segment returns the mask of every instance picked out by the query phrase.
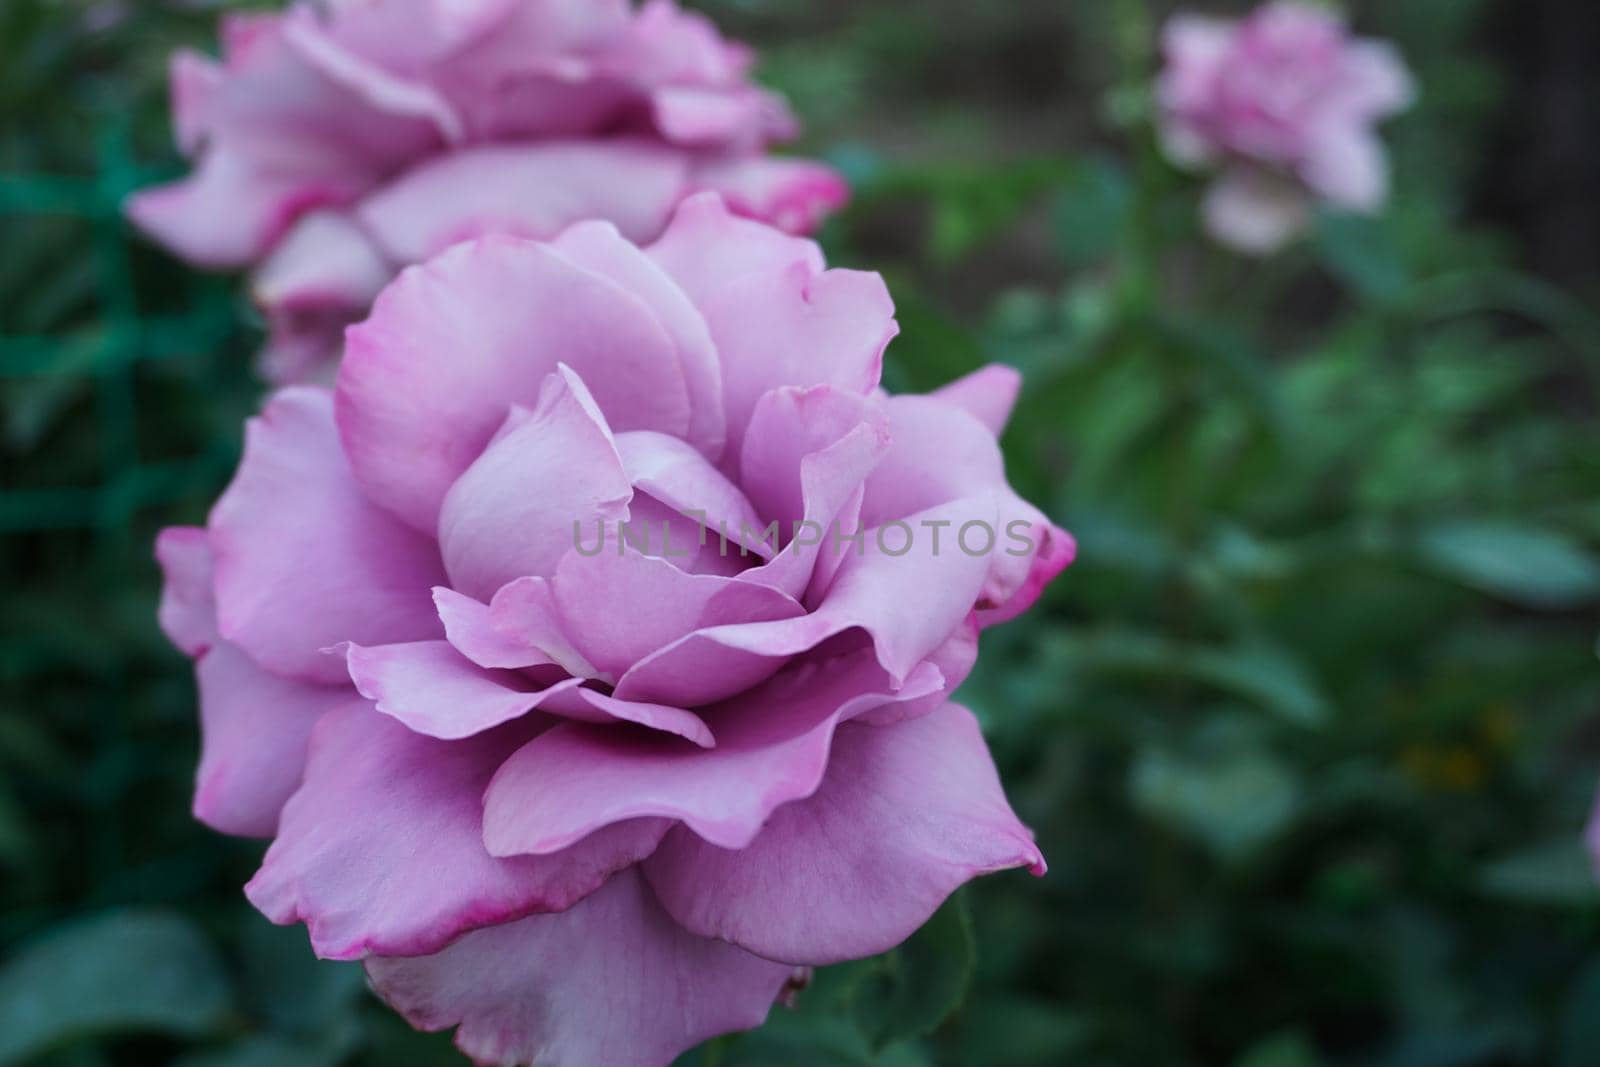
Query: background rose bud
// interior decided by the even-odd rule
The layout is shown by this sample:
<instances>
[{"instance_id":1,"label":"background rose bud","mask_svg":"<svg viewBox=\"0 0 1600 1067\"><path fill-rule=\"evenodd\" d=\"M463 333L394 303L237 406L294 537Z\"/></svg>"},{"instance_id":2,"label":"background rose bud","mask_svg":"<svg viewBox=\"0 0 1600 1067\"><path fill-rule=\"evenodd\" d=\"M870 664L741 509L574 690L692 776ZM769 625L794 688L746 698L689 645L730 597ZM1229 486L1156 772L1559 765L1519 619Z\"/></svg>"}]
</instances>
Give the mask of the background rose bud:
<instances>
[{"instance_id":1,"label":"background rose bud","mask_svg":"<svg viewBox=\"0 0 1600 1067\"><path fill-rule=\"evenodd\" d=\"M1181 165L1218 170L1203 207L1207 226L1219 241L1247 252L1268 253L1296 236L1305 226L1315 199L1358 212L1377 211L1387 198L1388 179L1384 148L1373 127L1410 104L1413 92L1409 73L1388 43L1351 37L1341 17L1328 7L1291 0L1267 4L1237 23L1181 14L1169 21L1162 39L1166 65L1157 89L1166 154Z\"/></svg>"},{"instance_id":2,"label":"background rose bud","mask_svg":"<svg viewBox=\"0 0 1600 1067\"><path fill-rule=\"evenodd\" d=\"M656 237L676 202L697 190L718 190L734 210L803 233L847 198L843 179L820 163L766 156L766 147L797 132L783 99L750 83L751 52L723 39L704 16L680 11L673 0L650 0L636 11L630 0L382 0L326 4L296 3L280 14L230 15L223 20L221 61L182 51L172 61L173 116L179 145L197 164L189 178L134 195L127 212L140 227L190 262L217 268L255 267L253 294L272 327L261 369L278 383L331 373L344 326L363 317L372 299L399 267L428 257L457 241L493 231L546 239L584 218L605 218L635 241Z\"/></svg>"},{"instance_id":3,"label":"background rose bud","mask_svg":"<svg viewBox=\"0 0 1600 1067\"><path fill-rule=\"evenodd\" d=\"M916 930L954 889L977 874L1045 862L1007 803L973 715L947 700L974 664L979 628L1022 612L1074 555L1073 540L1008 488L996 439L1017 392L1015 373L991 367L934 396L888 396L878 389L882 352L898 326L878 275L825 268L814 244L732 215L713 193L687 200L662 238L643 252L603 221L579 224L548 245L495 235L404 271L351 334L335 391L300 386L278 393L249 428L244 461L204 529L168 529L158 547L168 580L161 620L176 645L197 657L206 736L194 810L218 830L276 837L246 894L274 922L304 922L320 956L364 960L377 991L421 1028L455 1027L463 1050L487 1063L659 1065L708 1035L759 1024L796 969L884 952ZM920 537L906 553L880 552L871 533L881 525L977 522L1028 529L1035 554L970 553ZM730 532L798 522L867 533L862 551L808 538L730 548L695 536L701 515ZM665 523L686 557L577 550L573 527Z\"/></svg>"}]
</instances>

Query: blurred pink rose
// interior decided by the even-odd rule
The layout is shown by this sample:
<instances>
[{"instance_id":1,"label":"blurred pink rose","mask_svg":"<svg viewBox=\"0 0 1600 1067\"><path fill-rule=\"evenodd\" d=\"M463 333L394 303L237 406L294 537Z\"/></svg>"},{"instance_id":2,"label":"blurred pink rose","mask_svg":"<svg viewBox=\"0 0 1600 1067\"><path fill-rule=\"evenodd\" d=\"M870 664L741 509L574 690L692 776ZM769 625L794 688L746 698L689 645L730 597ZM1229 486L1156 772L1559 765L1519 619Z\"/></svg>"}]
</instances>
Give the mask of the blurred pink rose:
<instances>
[{"instance_id":1,"label":"blurred pink rose","mask_svg":"<svg viewBox=\"0 0 1600 1067\"><path fill-rule=\"evenodd\" d=\"M127 211L137 225L190 262L214 268L256 267L253 292L272 329L262 371L279 384L330 375L345 326L363 317L373 298L401 266L428 258L455 242L492 231L544 239L585 218L607 218L633 241L655 238L677 202L697 191L718 190L734 210L803 234L848 197L842 177L820 163L765 155L767 145L794 135L797 126L782 99L750 83L751 52L724 40L705 17L680 11L673 0L649 0L636 12L627 0L303 0L282 13L224 16L221 63L191 52L176 54L172 68L174 122L180 147L197 161L189 178L132 196Z\"/></svg>"},{"instance_id":2,"label":"blurred pink rose","mask_svg":"<svg viewBox=\"0 0 1600 1067\"><path fill-rule=\"evenodd\" d=\"M1165 68L1158 87L1163 139L1168 155L1181 165L1220 170L1205 201L1207 227L1223 243L1253 253L1271 252L1304 230L1315 198L1358 212L1375 212L1388 197L1387 161L1375 125L1408 106L1413 96L1411 78L1396 51L1387 43L1351 37L1341 17L1327 7L1288 0L1267 4L1237 23L1184 15L1173 17L1164 33Z\"/></svg>"},{"instance_id":3,"label":"blurred pink rose","mask_svg":"<svg viewBox=\"0 0 1600 1067\"><path fill-rule=\"evenodd\" d=\"M322 957L364 960L375 989L419 1028L459 1027L457 1044L487 1064L660 1065L707 1036L759 1023L796 968L880 953L907 937L962 883L982 873L1045 863L1005 798L973 715L948 699L974 665L979 629L1023 612L1073 556L1073 540L1007 486L997 439L1019 388L1015 372L992 366L929 396L889 396L878 387L883 350L898 328L880 277L825 267L815 244L731 214L713 193L686 200L660 240L642 251L606 222L582 222L549 243L492 235L405 270L350 335L335 389L301 386L279 392L249 426L243 463L204 528L167 529L157 547L167 578L161 621L175 644L196 658L204 732L194 811L219 831L275 837L246 894L275 923L304 922Z\"/></svg>"}]
</instances>

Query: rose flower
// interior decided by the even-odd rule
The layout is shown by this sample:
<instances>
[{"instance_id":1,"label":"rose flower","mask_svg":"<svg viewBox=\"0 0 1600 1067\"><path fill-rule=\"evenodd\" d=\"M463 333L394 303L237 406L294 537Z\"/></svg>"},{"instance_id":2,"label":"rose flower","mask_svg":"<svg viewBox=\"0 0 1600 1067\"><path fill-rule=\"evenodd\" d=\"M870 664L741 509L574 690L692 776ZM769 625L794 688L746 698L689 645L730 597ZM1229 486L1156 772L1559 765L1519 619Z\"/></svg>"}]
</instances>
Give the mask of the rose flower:
<instances>
[{"instance_id":1,"label":"rose flower","mask_svg":"<svg viewBox=\"0 0 1600 1067\"><path fill-rule=\"evenodd\" d=\"M187 51L175 56L172 72L174 122L180 148L195 159L195 171L182 181L137 193L127 204L130 219L164 245L194 264L223 269L254 267L253 294L271 329L262 372L276 383L329 378L345 326L359 320L398 268L430 257L458 241L492 231L546 239L584 218L606 218L633 241L654 239L679 201L698 190L719 190L735 211L806 233L848 195L841 177L820 163L767 156L766 147L797 132L784 101L750 83L751 52L722 39L705 17L680 11L672 0L651 0L635 12L630 0L304 0L277 14L230 15L223 18L221 62Z\"/></svg>"},{"instance_id":2,"label":"rose flower","mask_svg":"<svg viewBox=\"0 0 1600 1067\"><path fill-rule=\"evenodd\" d=\"M1388 197L1386 152L1374 126L1408 106L1413 94L1410 76L1395 50L1385 42L1353 38L1339 15L1328 8L1294 0L1278 0L1235 22L1183 15L1172 18L1164 34L1165 67L1157 89L1166 154L1182 166L1220 170L1206 197L1203 217L1217 240L1246 252L1270 253L1304 230L1316 199L1356 212L1376 212Z\"/></svg>"},{"instance_id":3,"label":"rose flower","mask_svg":"<svg viewBox=\"0 0 1600 1067\"><path fill-rule=\"evenodd\" d=\"M166 632L196 660L204 733L194 812L222 832L274 838L246 894L275 923L304 922L320 956L364 960L375 990L421 1029L458 1027L457 1044L488 1064L658 1066L708 1036L759 1024L795 969L880 953L905 939L960 885L978 874L1045 863L1005 798L973 714L948 699L974 665L979 629L1022 612L1073 556L1073 540L1007 486L997 439L1019 385L1014 372L992 366L929 396L889 396L878 387L883 350L898 328L878 275L825 268L816 245L730 213L714 193L688 199L660 239L642 251L606 222L579 223L548 244L496 234L402 271L350 336L334 390L305 385L278 392L249 427L241 468L202 528L167 529L160 538Z\"/></svg>"}]
</instances>

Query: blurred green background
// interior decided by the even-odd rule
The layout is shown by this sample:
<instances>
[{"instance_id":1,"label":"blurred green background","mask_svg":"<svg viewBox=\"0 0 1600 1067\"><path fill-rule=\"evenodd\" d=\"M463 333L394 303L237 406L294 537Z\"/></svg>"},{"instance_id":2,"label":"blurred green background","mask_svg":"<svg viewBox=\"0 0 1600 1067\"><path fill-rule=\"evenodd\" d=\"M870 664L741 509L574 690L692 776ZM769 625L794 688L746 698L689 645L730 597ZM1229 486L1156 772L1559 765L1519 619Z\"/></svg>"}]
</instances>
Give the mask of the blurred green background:
<instances>
[{"instance_id":1,"label":"blurred green background","mask_svg":"<svg viewBox=\"0 0 1600 1067\"><path fill-rule=\"evenodd\" d=\"M1194 223L1198 184L1152 155L1146 91L1154 30L1170 7L1137 1L719 0L700 5L764 50L763 76L790 93L819 151L858 183L856 205L823 236L835 262L885 271L905 332L891 349L890 386L926 389L993 359L1021 367L1030 383L1006 442L1015 482L1081 539L1080 559L1029 617L986 634L983 665L962 695L982 714L1014 801L1053 864L1045 880L1001 874L969 890L897 953L827 972L761 1032L721 1040L684 1058L698 1067L884 1065L1151 1067L1592 1067L1600 1062L1600 908L1579 837L1600 769L1600 418L1600 74L1588 0L1398 0L1352 5L1360 29L1396 39L1421 80L1421 105L1389 127L1398 191L1384 218L1323 217L1309 240L1275 259L1250 263L1209 246ZM155 631L151 538L162 524L200 521L236 461L241 423L261 397L249 365L260 331L233 280L195 276L125 231L116 206L130 187L178 172L165 118L164 57L183 42L210 47L218 2L3 0L0 9L0 541L0 1064L245 1066L456 1063L447 1038L414 1035L365 995L357 968L311 961L300 931L270 928L240 895L262 847L210 834L187 816L197 737L189 665Z\"/></svg>"}]
</instances>

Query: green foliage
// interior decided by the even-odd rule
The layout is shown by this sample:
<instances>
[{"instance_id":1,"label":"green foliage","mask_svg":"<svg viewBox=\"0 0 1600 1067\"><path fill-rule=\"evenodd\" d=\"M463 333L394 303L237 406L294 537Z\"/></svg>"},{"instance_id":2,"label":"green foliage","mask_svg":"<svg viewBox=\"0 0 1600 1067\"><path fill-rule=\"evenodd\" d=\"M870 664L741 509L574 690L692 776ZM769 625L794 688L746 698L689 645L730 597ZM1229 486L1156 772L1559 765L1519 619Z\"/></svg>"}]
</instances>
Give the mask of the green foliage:
<instances>
[{"instance_id":1,"label":"green foliage","mask_svg":"<svg viewBox=\"0 0 1600 1067\"><path fill-rule=\"evenodd\" d=\"M217 1031L229 1013L231 997L220 961L205 937L180 917L160 914L115 913L58 927L36 943L26 947L0 971L0 1064L19 1063L44 1050L85 1034L145 1030L192 1036Z\"/></svg>"},{"instance_id":2,"label":"green foliage","mask_svg":"<svg viewBox=\"0 0 1600 1067\"><path fill-rule=\"evenodd\" d=\"M1308 240L1272 261L1250 262L1209 247L1195 225L1198 184L1151 155L1143 83L1150 23L1137 4L995 4L721 0L706 7L764 47L767 75L791 91L821 151L857 181L856 206L823 235L834 261L887 273L904 327L885 368L892 389L927 390L994 359L1019 367L1029 382L1004 443L1015 484L1079 537L1080 557L1029 616L985 634L981 667L961 695L983 719L1011 797L1052 864L1043 880L1012 871L980 882L887 957L824 969L759 1031L718 1040L684 1058L695 1067L1356 1067L1582 1067L1600 1061L1600 911L1580 833L1596 784L1596 607L1600 602L1600 316L1575 295L1519 271L1515 240L1468 215L1504 76L1476 50L1489 4L1448 0L1350 6L1399 43L1420 74L1424 105L1392 127L1397 199L1381 218L1321 217ZM6 592L0 614L0 1063L212 1067L460 1062L446 1035L416 1035L366 995L358 967L314 961L300 931L270 928L239 896L261 848L209 834L186 817L196 741L192 678L155 632L150 538L161 524L199 521L228 473L259 389L248 368L258 334L233 285L183 270L130 236L116 214L123 192L172 168L160 79L171 46L208 41L215 5L8 0L0 9L0 456Z\"/></svg>"}]
</instances>

